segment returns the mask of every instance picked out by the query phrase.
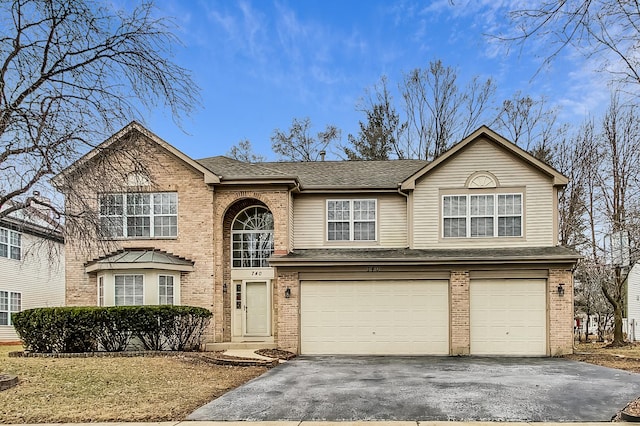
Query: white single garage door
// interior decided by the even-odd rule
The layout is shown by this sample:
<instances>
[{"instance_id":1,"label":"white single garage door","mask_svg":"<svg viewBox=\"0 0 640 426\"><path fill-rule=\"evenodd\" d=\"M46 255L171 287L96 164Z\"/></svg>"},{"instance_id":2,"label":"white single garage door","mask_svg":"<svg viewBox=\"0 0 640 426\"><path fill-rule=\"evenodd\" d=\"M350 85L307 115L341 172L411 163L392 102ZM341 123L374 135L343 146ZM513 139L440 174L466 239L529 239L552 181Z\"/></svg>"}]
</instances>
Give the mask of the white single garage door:
<instances>
[{"instance_id":1,"label":"white single garage door","mask_svg":"<svg viewBox=\"0 0 640 426\"><path fill-rule=\"evenodd\" d=\"M381 281L302 281L301 286L301 354L421 354L444 355L449 354L448 280L385 280Z\"/></svg>"},{"instance_id":2,"label":"white single garage door","mask_svg":"<svg viewBox=\"0 0 640 426\"><path fill-rule=\"evenodd\" d=\"M521 279L494 279L492 280L472 280L470 284L470 330L471 344L470 351L472 355L522 355L529 356L538 355L543 356L547 354L546 307L546 280L542 279L525 280Z\"/></svg>"}]
</instances>

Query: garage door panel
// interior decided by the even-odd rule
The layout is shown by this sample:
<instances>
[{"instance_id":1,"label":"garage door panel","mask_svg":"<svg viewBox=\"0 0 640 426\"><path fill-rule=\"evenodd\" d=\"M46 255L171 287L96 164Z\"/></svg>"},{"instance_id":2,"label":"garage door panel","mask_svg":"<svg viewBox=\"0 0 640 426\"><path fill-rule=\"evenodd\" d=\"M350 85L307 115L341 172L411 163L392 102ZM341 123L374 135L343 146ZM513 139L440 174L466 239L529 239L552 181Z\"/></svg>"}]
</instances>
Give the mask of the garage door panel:
<instances>
[{"instance_id":1,"label":"garage door panel","mask_svg":"<svg viewBox=\"0 0 640 426\"><path fill-rule=\"evenodd\" d=\"M303 281L301 285L301 352L307 354L449 354L448 332L448 281L415 280L406 281Z\"/></svg>"},{"instance_id":2,"label":"garage door panel","mask_svg":"<svg viewBox=\"0 0 640 426\"><path fill-rule=\"evenodd\" d=\"M531 280L503 280L472 280L470 286L470 317L471 355L546 355L546 281L541 279Z\"/></svg>"}]
</instances>

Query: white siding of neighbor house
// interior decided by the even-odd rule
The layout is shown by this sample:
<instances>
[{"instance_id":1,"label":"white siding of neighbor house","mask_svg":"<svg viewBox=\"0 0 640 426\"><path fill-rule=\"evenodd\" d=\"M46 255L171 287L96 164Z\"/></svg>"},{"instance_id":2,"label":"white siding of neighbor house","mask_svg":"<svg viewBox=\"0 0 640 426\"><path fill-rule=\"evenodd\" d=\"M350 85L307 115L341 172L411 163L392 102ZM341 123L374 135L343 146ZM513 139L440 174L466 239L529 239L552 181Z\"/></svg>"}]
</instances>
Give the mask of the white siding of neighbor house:
<instances>
[{"instance_id":1,"label":"white siding of neighbor house","mask_svg":"<svg viewBox=\"0 0 640 426\"><path fill-rule=\"evenodd\" d=\"M551 178L491 142L482 139L470 144L453 157L417 181L413 196L413 248L425 249L438 248L544 246L554 246L554 191ZM498 179L500 187L524 187L523 200L523 238L467 238L445 239L441 237L441 190L465 189L466 180L472 174L479 171L488 171Z\"/></svg>"},{"instance_id":2,"label":"white siding of neighbor house","mask_svg":"<svg viewBox=\"0 0 640 426\"><path fill-rule=\"evenodd\" d=\"M407 202L404 196L393 194L364 195L352 196L341 194L334 195L301 195L295 198L293 210L294 248L297 249L331 247L346 247L350 246L359 247L387 247L391 248L404 247L408 246L407 235ZM377 206L378 220L377 224L378 236L378 241L369 243L364 242L348 243L350 242L332 243L326 242L326 201L329 199L377 199Z\"/></svg>"},{"instance_id":3,"label":"white siding of neighbor house","mask_svg":"<svg viewBox=\"0 0 640 426\"><path fill-rule=\"evenodd\" d=\"M627 322L630 334L630 339L640 340L640 263L636 263L631 269L628 275L627 284L628 297Z\"/></svg>"},{"instance_id":4,"label":"white siding of neighbor house","mask_svg":"<svg viewBox=\"0 0 640 426\"><path fill-rule=\"evenodd\" d=\"M22 261L0 257L0 291L21 292L22 310L40 307L64 306L65 297L64 268L64 248L62 244L48 241L22 232ZM13 326L0 326L0 341L15 341L19 340Z\"/></svg>"}]
</instances>

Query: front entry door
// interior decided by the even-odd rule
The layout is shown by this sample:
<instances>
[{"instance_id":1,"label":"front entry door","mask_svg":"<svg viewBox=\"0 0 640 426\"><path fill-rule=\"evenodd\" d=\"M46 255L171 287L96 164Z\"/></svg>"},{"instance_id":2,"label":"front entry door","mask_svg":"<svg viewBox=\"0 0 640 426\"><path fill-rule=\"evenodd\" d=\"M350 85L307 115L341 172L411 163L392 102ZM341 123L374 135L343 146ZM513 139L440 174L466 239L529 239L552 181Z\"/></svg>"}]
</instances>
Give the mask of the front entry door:
<instances>
[{"instance_id":1,"label":"front entry door","mask_svg":"<svg viewBox=\"0 0 640 426\"><path fill-rule=\"evenodd\" d=\"M248 336L269 336L269 294L267 282L263 281L247 281L245 284L245 297L244 334Z\"/></svg>"}]
</instances>

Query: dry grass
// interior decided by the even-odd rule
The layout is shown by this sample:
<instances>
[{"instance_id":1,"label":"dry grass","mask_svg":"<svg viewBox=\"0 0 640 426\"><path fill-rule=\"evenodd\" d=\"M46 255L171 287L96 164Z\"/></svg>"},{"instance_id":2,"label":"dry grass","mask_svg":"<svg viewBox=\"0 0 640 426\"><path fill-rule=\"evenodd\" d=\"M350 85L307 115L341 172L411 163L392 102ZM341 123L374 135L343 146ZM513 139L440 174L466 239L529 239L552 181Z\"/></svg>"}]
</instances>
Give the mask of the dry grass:
<instances>
[{"instance_id":1,"label":"dry grass","mask_svg":"<svg viewBox=\"0 0 640 426\"><path fill-rule=\"evenodd\" d=\"M19 375L20 385L0 393L0 423L40 423L118 421L162 421L181 420L198 407L266 371L264 367L238 367L211 365L202 361L197 357L117 358L8 358L9 351L20 350L20 346L0 346L0 373L9 373Z\"/></svg>"},{"instance_id":2,"label":"dry grass","mask_svg":"<svg viewBox=\"0 0 640 426\"><path fill-rule=\"evenodd\" d=\"M631 344L627 346L612 348L608 348L605 343L596 342L598 343L580 343L576 345L575 354L566 357L569 358L602 366L640 373L640 344Z\"/></svg>"}]
</instances>

